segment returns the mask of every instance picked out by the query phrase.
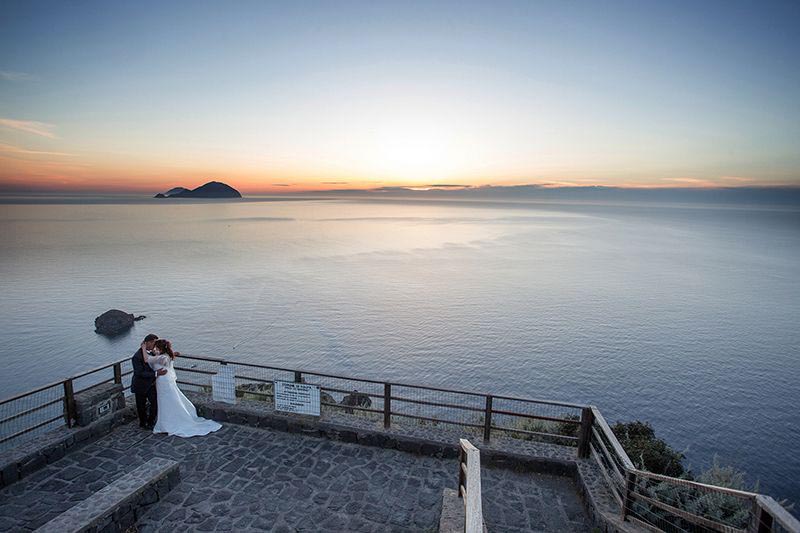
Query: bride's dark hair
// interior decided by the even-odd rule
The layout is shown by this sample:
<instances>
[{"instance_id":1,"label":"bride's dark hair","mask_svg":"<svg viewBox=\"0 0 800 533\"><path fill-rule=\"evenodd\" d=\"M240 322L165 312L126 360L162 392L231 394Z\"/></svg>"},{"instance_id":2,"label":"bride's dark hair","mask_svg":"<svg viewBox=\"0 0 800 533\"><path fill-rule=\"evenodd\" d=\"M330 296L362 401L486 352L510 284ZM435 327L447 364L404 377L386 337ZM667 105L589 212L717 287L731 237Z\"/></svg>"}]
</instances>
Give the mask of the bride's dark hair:
<instances>
[{"instance_id":1,"label":"bride's dark hair","mask_svg":"<svg viewBox=\"0 0 800 533\"><path fill-rule=\"evenodd\" d=\"M157 347L160 352L169 355L170 358L173 359L175 358L171 345L170 341L163 339L159 339L155 341L155 347Z\"/></svg>"}]
</instances>

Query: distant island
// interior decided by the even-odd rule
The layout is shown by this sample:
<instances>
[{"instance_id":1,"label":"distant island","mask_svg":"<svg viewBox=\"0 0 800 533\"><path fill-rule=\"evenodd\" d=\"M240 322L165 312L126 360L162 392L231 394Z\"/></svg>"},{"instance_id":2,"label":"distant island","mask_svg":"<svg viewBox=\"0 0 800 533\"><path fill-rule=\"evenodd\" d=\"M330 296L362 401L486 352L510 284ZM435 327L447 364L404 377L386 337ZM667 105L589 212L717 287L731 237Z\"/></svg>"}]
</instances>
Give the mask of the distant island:
<instances>
[{"instance_id":1,"label":"distant island","mask_svg":"<svg viewBox=\"0 0 800 533\"><path fill-rule=\"evenodd\" d=\"M201 186L191 190L184 187L175 187L163 193L156 194L153 198L242 198L241 193L227 184L215 181L211 181Z\"/></svg>"}]
</instances>

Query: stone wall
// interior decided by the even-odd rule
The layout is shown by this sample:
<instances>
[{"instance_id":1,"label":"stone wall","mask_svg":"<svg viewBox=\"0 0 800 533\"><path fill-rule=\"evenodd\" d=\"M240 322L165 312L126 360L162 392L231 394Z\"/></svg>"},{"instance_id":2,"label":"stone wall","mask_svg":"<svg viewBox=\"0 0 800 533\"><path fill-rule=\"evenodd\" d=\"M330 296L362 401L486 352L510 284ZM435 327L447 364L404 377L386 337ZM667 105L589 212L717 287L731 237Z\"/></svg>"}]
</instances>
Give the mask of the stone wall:
<instances>
[{"instance_id":1,"label":"stone wall","mask_svg":"<svg viewBox=\"0 0 800 533\"><path fill-rule=\"evenodd\" d=\"M94 386L90 389L75 395L75 402L76 422L78 426L84 427L105 416L112 415L116 412L125 408L125 401L122 384L112 383L108 383Z\"/></svg>"}]
</instances>

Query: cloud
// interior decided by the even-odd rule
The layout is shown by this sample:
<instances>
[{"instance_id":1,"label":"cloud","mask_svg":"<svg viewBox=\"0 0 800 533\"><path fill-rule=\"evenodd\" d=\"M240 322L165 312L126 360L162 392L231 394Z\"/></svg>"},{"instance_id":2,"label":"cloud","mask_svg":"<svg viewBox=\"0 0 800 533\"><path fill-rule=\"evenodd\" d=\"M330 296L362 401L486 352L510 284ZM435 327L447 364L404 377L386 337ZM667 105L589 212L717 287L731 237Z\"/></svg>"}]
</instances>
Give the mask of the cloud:
<instances>
[{"instance_id":1,"label":"cloud","mask_svg":"<svg viewBox=\"0 0 800 533\"><path fill-rule=\"evenodd\" d=\"M344 181L325 181L327 182L322 182L323 184L334 185L334 184L339 185L348 184L348 182Z\"/></svg>"},{"instance_id":2,"label":"cloud","mask_svg":"<svg viewBox=\"0 0 800 533\"><path fill-rule=\"evenodd\" d=\"M433 188L467 188L471 187L469 185L455 184L430 184L426 187Z\"/></svg>"},{"instance_id":3,"label":"cloud","mask_svg":"<svg viewBox=\"0 0 800 533\"><path fill-rule=\"evenodd\" d=\"M47 155L54 156L71 157L75 155L73 154L61 152L44 151L30 150L23 148L7 144L0 143L0 152L13 154L26 155Z\"/></svg>"},{"instance_id":4,"label":"cloud","mask_svg":"<svg viewBox=\"0 0 800 533\"><path fill-rule=\"evenodd\" d=\"M4 70L0 70L0 79L7 81L28 81L36 78L30 74L23 72L8 71Z\"/></svg>"},{"instance_id":5,"label":"cloud","mask_svg":"<svg viewBox=\"0 0 800 533\"><path fill-rule=\"evenodd\" d=\"M291 186L291 184L275 183L271 184L273 186L283 187L287 187Z\"/></svg>"},{"instance_id":6,"label":"cloud","mask_svg":"<svg viewBox=\"0 0 800 533\"><path fill-rule=\"evenodd\" d=\"M20 120L5 118L0 118L0 126L7 128L25 132L53 139L57 137L53 131L56 125L36 121Z\"/></svg>"}]
</instances>

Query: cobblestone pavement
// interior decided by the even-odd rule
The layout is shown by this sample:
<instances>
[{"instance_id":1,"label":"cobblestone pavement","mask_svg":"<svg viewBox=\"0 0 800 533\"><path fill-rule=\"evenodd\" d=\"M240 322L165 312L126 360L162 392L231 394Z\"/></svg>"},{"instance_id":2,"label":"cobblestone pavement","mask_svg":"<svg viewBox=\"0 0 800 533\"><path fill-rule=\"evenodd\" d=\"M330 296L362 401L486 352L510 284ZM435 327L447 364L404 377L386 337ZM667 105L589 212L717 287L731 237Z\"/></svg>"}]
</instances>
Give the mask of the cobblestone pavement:
<instances>
[{"instance_id":1,"label":"cobblestone pavement","mask_svg":"<svg viewBox=\"0 0 800 533\"><path fill-rule=\"evenodd\" d=\"M154 456L179 460L182 482L163 500L151 506L139 522L139 531L427 531L437 531L443 488L456 486L457 460L414 455L396 450L368 447L294 434L227 424L211 435L187 439L147 433L131 423L0 491L0 531L29 531L39 526ZM484 469L482 480L486 521L490 531L585 531L589 529L572 480L539 474L522 474L500 469Z\"/></svg>"}]
</instances>

